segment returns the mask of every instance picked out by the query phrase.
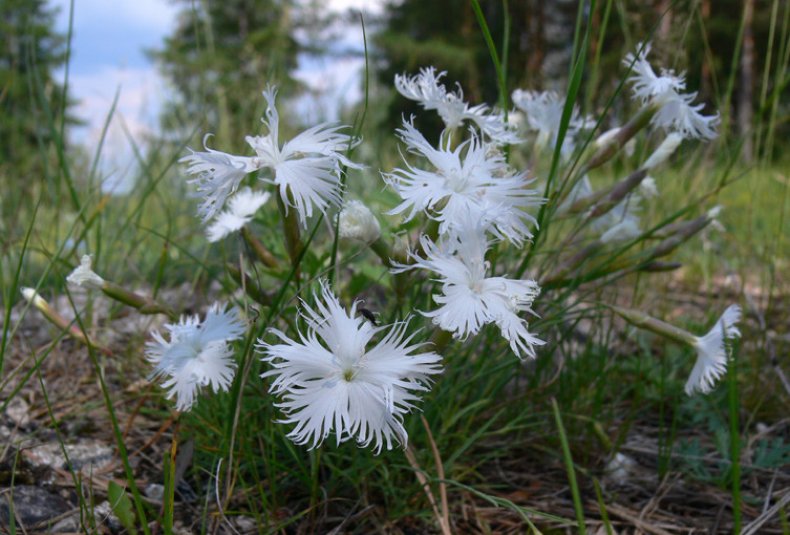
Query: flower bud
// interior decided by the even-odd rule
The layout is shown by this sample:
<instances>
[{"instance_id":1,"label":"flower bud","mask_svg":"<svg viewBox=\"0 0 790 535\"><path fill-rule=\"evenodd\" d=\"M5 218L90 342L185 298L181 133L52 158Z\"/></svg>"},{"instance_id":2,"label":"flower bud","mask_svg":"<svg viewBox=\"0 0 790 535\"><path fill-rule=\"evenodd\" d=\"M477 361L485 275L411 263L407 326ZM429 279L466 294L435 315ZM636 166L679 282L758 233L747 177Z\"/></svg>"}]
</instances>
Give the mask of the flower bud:
<instances>
[{"instance_id":1,"label":"flower bud","mask_svg":"<svg viewBox=\"0 0 790 535\"><path fill-rule=\"evenodd\" d=\"M28 287L24 287L20 290L25 300L41 311L46 313L49 309L47 302L32 288Z\"/></svg>"},{"instance_id":2,"label":"flower bud","mask_svg":"<svg viewBox=\"0 0 790 535\"><path fill-rule=\"evenodd\" d=\"M683 136L677 133L670 133L647 160L642 167L646 169L651 169L663 163L672 155L683 140Z\"/></svg>"},{"instance_id":3,"label":"flower bud","mask_svg":"<svg viewBox=\"0 0 790 535\"><path fill-rule=\"evenodd\" d=\"M356 240L368 244L377 240L381 234L381 229L379 223L373 214L362 202L355 200L347 201L339 214L339 234L341 238Z\"/></svg>"}]
</instances>

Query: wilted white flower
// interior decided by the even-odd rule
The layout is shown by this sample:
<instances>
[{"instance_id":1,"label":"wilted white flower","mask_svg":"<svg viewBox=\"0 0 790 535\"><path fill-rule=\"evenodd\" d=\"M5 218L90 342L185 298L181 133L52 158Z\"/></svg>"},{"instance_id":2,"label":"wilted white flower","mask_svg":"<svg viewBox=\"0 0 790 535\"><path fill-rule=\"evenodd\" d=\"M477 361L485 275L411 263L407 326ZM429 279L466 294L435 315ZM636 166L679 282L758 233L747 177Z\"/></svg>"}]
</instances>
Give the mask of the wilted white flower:
<instances>
[{"instance_id":1,"label":"wilted white flower","mask_svg":"<svg viewBox=\"0 0 790 535\"><path fill-rule=\"evenodd\" d=\"M639 190L643 198L653 198L659 195L655 179L651 176L647 176L639 183Z\"/></svg>"},{"instance_id":2,"label":"wilted white flower","mask_svg":"<svg viewBox=\"0 0 790 535\"><path fill-rule=\"evenodd\" d=\"M377 240L381 234L380 224L369 208L360 201L356 200L350 200L345 202L343 207L338 216L339 218L338 231L341 238L348 239L357 240L367 244Z\"/></svg>"},{"instance_id":3,"label":"wilted white flower","mask_svg":"<svg viewBox=\"0 0 790 535\"><path fill-rule=\"evenodd\" d=\"M525 113L530 130L537 131L536 146L540 149L548 146L553 148L557 141L563 110L565 103L564 99L554 92L540 92L515 89L511 95L514 105ZM575 137L581 130L592 128L595 123L592 119L582 116L575 105L565 135L561 151L565 157L571 154L575 147Z\"/></svg>"},{"instance_id":4,"label":"wilted white flower","mask_svg":"<svg viewBox=\"0 0 790 535\"><path fill-rule=\"evenodd\" d=\"M235 192L241 181L249 173L266 167L275 175L271 178L261 177L261 180L275 184L285 205L297 210L302 225L306 227L306 221L313 213L314 207L324 213L329 205L340 206L340 180L341 166L361 168L340 153L352 147L359 142L347 134L339 133L345 126L322 123L307 130L281 145L279 139L279 115L275 107L276 89L270 86L262 93L267 102L266 116L262 121L269 131L266 136L248 136L244 139L257 152L255 157L235 156L206 148L208 152L194 152L180 161L190 164L186 172L199 175L194 181L205 198L198 211L206 221L214 216L222 207L228 196Z\"/></svg>"},{"instance_id":5,"label":"wilted white flower","mask_svg":"<svg viewBox=\"0 0 790 535\"><path fill-rule=\"evenodd\" d=\"M725 228L719 219L721 213L722 207L719 205L717 205L708 210L707 214L707 218L710 220L709 227L720 232L724 232Z\"/></svg>"},{"instance_id":6,"label":"wilted white flower","mask_svg":"<svg viewBox=\"0 0 790 535\"><path fill-rule=\"evenodd\" d=\"M189 410L195 402L198 389L209 384L214 392L228 389L233 379L236 365L232 357L233 353L227 343L244 335L245 327L235 309L227 310L215 303L208 311L205 320L201 323L198 316L182 317L178 323L164 325L170 334L168 342L158 331L152 333L153 340L146 344L146 358L155 365L151 378L168 377L161 385L168 390L167 398L176 397L176 408L181 411Z\"/></svg>"},{"instance_id":7,"label":"wilted white flower","mask_svg":"<svg viewBox=\"0 0 790 535\"><path fill-rule=\"evenodd\" d=\"M398 267L395 271L419 268L428 270L438 275L437 281L442 283L442 293L433 296L434 301L441 306L435 310L423 313L442 329L453 333L456 338L464 339L470 335L476 335L484 324L495 323L515 354L520 358L524 355L535 357L535 347L544 343L528 331L528 323L517 314L523 312L533 313L531 306L541 290L535 281L510 279L502 277L488 277L487 272L490 266L484 258L489 245L482 223L467 219L464 224L438 245L423 235L421 243L425 259L411 253L414 264Z\"/></svg>"},{"instance_id":8,"label":"wilted white flower","mask_svg":"<svg viewBox=\"0 0 790 535\"><path fill-rule=\"evenodd\" d=\"M565 213L575 203L580 200L593 194L592 186L588 175L584 174L573 186L565 199L558 208L558 213L561 214Z\"/></svg>"},{"instance_id":9,"label":"wilted white flower","mask_svg":"<svg viewBox=\"0 0 790 535\"><path fill-rule=\"evenodd\" d=\"M92 271L92 258L88 255L83 255L80 264L66 279L68 283L78 286L84 286L91 289L101 289L105 281L98 275Z\"/></svg>"},{"instance_id":10,"label":"wilted white flower","mask_svg":"<svg viewBox=\"0 0 790 535\"><path fill-rule=\"evenodd\" d=\"M649 43L637 46L637 54L628 53L622 63L632 69L632 74L628 79L633 85L634 96L644 104L654 102L661 106L651 121L653 125L672 131L677 131L685 137L710 140L716 137L716 128L719 122L719 116L705 116L700 113L704 106L703 104L691 105L698 93L682 93L686 88L685 75L676 75L672 69L662 69L660 76L655 73L647 59L651 47Z\"/></svg>"},{"instance_id":11,"label":"wilted white flower","mask_svg":"<svg viewBox=\"0 0 790 535\"><path fill-rule=\"evenodd\" d=\"M639 214L641 198L638 194L633 193L625 197L625 198L607 213L592 221L592 229L602 233L600 238L603 243L607 243L632 239L641 234Z\"/></svg>"},{"instance_id":12,"label":"wilted white flower","mask_svg":"<svg viewBox=\"0 0 790 535\"><path fill-rule=\"evenodd\" d=\"M372 444L377 453L385 446L390 450L394 442L405 446L408 438L402 418L412 410L419 399L417 393L427 391L433 375L441 373L440 356L432 352L418 352L425 344L411 344L414 334L406 335L408 320L385 327L376 327L363 317L357 315L357 302L347 312L323 281L320 296L316 294L316 310L304 304L302 315L308 325L306 334L300 332L298 342L277 330L272 330L282 343L270 344L259 341L259 347L264 353L263 360L273 367L261 377L275 377L269 390L283 399L278 405L286 414L283 423L296 424L288 436L298 444L317 447L334 431L337 444L353 438L364 447ZM385 333L382 339L370 349L365 349L373 337L380 332Z\"/></svg>"},{"instance_id":13,"label":"wilted white flower","mask_svg":"<svg viewBox=\"0 0 790 535\"><path fill-rule=\"evenodd\" d=\"M229 234L239 230L252 220L253 216L262 205L265 204L270 197L270 193L253 191L249 188L244 188L232 196L228 202L228 209L218 214L215 220L207 229L207 237L209 242L215 242L220 240Z\"/></svg>"},{"instance_id":14,"label":"wilted white flower","mask_svg":"<svg viewBox=\"0 0 790 535\"><path fill-rule=\"evenodd\" d=\"M515 133L515 125L506 122L502 113L491 111L487 105L483 104L471 107L464 100L462 91L459 85L456 92L448 92L446 88L440 81L446 72L441 72L437 74L434 67L427 67L420 70L419 74L411 77L404 75L395 75L395 86L398 92L404 97L417 102L426 110L436 110L448 128L460 127L467 120L476 125L479 130L493 142L499 144L513 144L522 142Z\"/></svg>"},{"instance_id":15,"label":"wilted white flower","mask_svg":"<svg viewBox=\"0 0 790 535\"><path fill-rule=\"evenodd\" d=\"M452 150L450 135L442 136L439 149L435 149L411 123L406 121L398 133L411 152L424 156L436 170L430 171L419 169L406 162L407 169L396 169L391 173L383 173L384 180L395 189L403 200L390 214L406 213L406 220L411 219L420 211L440 222L439 232L443 234L468 214L492 224L491 231L516 243L532 236L528 223L534 224L536 219L524 210L543 202L536 190L527 188L531 182L525 173L512 174L502 154L481 142L477 136L473 136Z\"/></svg>"},{"instance_id":16,"label":"wilted white flower","mask_svg":"<svg viewBox=\"0 0 790 535\"><path fill-rule=\"evenodd\" d=\"M685 385L685 390L688 395L692 395L696 391L704 393L710 392L719 378L726 372L727 360L728 355L726 341L741 336L736 324L741 320L741 308L737 305L731 305L725 311L710 331L702 337L697 337L694 346L697 353L697 359L694 367Z\"/></svg>"}]
</instances>

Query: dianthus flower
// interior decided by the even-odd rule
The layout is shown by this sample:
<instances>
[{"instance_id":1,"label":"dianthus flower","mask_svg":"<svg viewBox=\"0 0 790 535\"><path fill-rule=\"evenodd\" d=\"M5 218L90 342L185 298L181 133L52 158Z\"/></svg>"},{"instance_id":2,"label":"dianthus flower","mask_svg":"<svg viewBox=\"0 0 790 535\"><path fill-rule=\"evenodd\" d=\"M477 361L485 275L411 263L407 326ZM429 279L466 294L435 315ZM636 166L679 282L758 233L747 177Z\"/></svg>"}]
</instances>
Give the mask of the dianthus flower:
<instances>
[{"instance_id":1,"label":"dianthus flower","mask_svg":"<svg viewBox=\"0 0 790 535\"><path fill-rule=\"evenodd\" d=\"M302 226L306 227L307 218L311 217L315 207L324 214L329 205L340 206L340 179L341 167L361 168L340 153L359 143L350 136L340 132L345 126L322 123L307 130L281 145L279 139L279 115L275 106L276 89L270 86L262 92L268 107L262 121L269 131L266 136L246 136L245 140L257 153L252 157L237 156L206 148L206 152L193 152L179 161L188 164L187 172L198 177L190 181L196 183L203 199L198 211L205 221L215 216L222 208L227 198L234 193L247 174L262 169L269 169L274 177L260 177L263 181L276 185L285 207L296 209Z\"/></svg>"},{"instance_id":2,"label":"dianthus flower","mask_svg":"<svg viewBox=\"0 0 790 535\"><path fill-rule=\"evenodd\" d=\"M410 152L424 156L436 170L428 171L417 168L406 162L407 169L396 169L391 173L383 174L384 181L393 187L403 200L390 214L406 213L406 220L412 219L419 211L440 222L439 233L444 234L455 224L471 213L473 218L480 218L492 224L491 229L498 237L505 237L515 243L519 244L532 236L528 224L535 224L535 218L524 210L542 203L537 191L528 187L531 182L526 173L513 174L501 153L484 143L475 135L455 148L451 148L450 134L442 136L439 149L435 149L410 122L405 121L398 133Z\"/></svg>"},{"instance_id":3,"label":"dianthus flower","mask_svg":"<svg viewBox=\"0 0 790 535\"><path fill-rule=\"evenodd\" d=\"M702 337L695 337L693 346L697 353L697 359L685 386L685 392L691 396L696 390L707 394L712 390L716 382L726 371L728 353L726 344L727 340L740 337L740 332L736 326L741 318L741 308L737 305L730 305L725 311L710 331Z\"/></svg>"},{"instance_id":4,"label":"dianthus flower","mask_svg":"<svg viewBox=\"0 0 790 535\"><path fill-rule=\"evenodd\" d=\"M249 188L244 188L229 199L228 204L228 208L219 214L207 229L207 237L209 242L215 242L222 239L231 233L239 230L252 220L253 216L262 205L266 203L270 196L269 192L261 192L253 191Z\"/></svg>"},{"instance_id":5,"label":"dianthus flower","mask_svg":"<svg viewBox=\"0 0 790 535\"><path fill-rule=\"evenodd\" d=\"M644 104L652 102L659 106L659 111L652 117L651 124L669 131L675 131L687 138L710 140L717 136L716 129L719 122L719 115L705 116L700 113L704 106L703 104L691 105L698 93L684 93L686 86L684 74L677 75L672 69L661 69L661 75L657 75L646 58L652 47L649 43L637 45L637 55L629 52L623 60L623 64L631 69L632 74L627 80L633 84L634 97Z\"/></svg>"},{"instance_id":6,"label":"dianthus flower","mask_svg":"<svg viewBox=\"0 0 790 535\"><path fill-rule=\"evenodd\" d=\"M502 112L491 111L487 105L482 104L471 107L465 102L462 90L459 85L456 92L447 91L446 87L439 82L446 72L442 71L437 74L434 67L428 67L420 70L419 74L411 77L404 75L395 75L395 88L404 97L417 102L426 110L436 110L444 122L446 127L451 129L459 127L466 121L470 121L486 136L494 143L501 145L508 144L515 144L521 142L515 131L514 125L507 123Z\"/></svg>"},{"instance_id":7,"label":"dianthus flower","mask_svg":"<svg viewBox=\"0 0 790 535\"><path fill-rule=\"evenodd\" d=\"M524 355L535 358L535 347L545 343L529 332L527 321L517 315L522 312L534 313L531 308L533 302L540 292L538 284L532 280L522 280L486 276L490 266L485 257L489 244L483 225L469 217L451 235L437 244L423 235L421 243L425 258L412 253L413 264L396 267L395 272L418 268L433 272L438 276L436 280L442 284L442 292L433 296L434 301L441 306L437 309L423 313L442 329L453 333L456 338L464 339L479 332L484 324L495 323L515 354L520 358Z\"/></svg>"},{"instance_id":8,"label":"dianthus flower","mask_svg":"<svg viewBox=\"0 0 790 535\"><path fill-rule=\"evenodd\" d=\"M271 344L260 341L258 346L264 354L263 360L273 367L261 377L274 377L269 391L283 398L277 406L287 415L281 422L296 425L287 436L298 444L317 448L330 434L335 433L337 445L354 437L361 447L372 445L378 454L385 445L388 450L396 443L406 446L408 438L402 418L412 410L419 399L417 393L428 391L432 376L441 372L440 357L437 353L420 351L424 344L412 343L414 334L406 335L408 320L379 328L357 313L357 302L347 312L326 284L321 282L321 295L315 295L315 310L304 303L302 315L307 324L307 333L299 333L298 341L277 330L272 331L283 343ZM384 332L383 337L371 349L366 348L375 335Z\"/></svg>"},{"instance_id":9,"label":"dianthus flower","mask_svg":"<svg viewBox=\"0 0 790 535\"><path fill-rule=\"evenodd\" d=\"M537 132L536 145L541 149L547 146L553 148L557 141L565 101L555 92L541 92L516 89L511 95L514 105L526 115L529 129ZM584 117L579 113L578 106L574 105L571 117L566 131L561 150L561 154L566 157L572 153L575 147L575 137L582 130L592 128L596 123L590 118Z\"/></svg>"},{"instance_id":10,"label":"dianthus flower","mask_svg":"<svg viewBox=\"0 0 790 535\"><path fill-rule=\"evenodd\" d=\"M162 386L168 390L167 398L176 397L176 408L181 411L187 411L194 405L199 387L209 385L214 392L228 389L235 373L235 364L228 343L241 337L246 329L235 309L227 310L216 304L208 310L205 320L201 323L198 316L182 317L178 323L164 325L170 334L168 342L158 331L152 333L153 340L146 344L146 358L155 365L151 378L167 377Z\"/></svg>"}]
</instances>

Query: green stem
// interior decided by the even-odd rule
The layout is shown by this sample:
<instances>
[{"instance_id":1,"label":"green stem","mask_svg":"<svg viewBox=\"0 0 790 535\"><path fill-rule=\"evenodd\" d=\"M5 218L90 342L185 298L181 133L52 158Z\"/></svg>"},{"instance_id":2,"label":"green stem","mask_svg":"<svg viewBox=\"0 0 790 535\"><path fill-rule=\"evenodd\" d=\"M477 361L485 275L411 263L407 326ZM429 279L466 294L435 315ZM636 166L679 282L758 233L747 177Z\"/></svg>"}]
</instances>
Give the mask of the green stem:
<instances>
[{"instance_id":1,"label":"green stem","mask_svg":"<svg viewBox=\"0 0 790 535\"><path fill-rule=\"evenodd\" d=\"M738 534L741 532L742 517L741 505L741 494L740 490L741 480L740 451L739 406L739 400L737 380L737 363L734 351L730 356L727 376L730 429L731 479L731 487L733 518L733 533Z\"/></svg>"},{"instance_id":2,"label":"green stem","mask_svg":"<svg viewBox=\"0 0 790 535\"><path fill-rule=\"evenodd\" d=\"M283 221L283 226L285 242L287 251L291 260L291 264L295 270L295 279L298 285L300 276L299 263L300 258L303 247L301 241L299 226L298 216L294 208L289 209L283 201L280 195L276 195L277 202Z\"/></svg>"},{"instance_id":3,"label":"green stem","mask_svg":"<svg viewBox=\"0 0 790 535\"><path fill-rule=\"evenodd\" d=\"M572 495L579 533L583 535L587 533L583 508L577 480L575 473L575 469L568 441L556 399L552 398L551 402L560 439L565 466Z\"/></svg>"}]
</instances>

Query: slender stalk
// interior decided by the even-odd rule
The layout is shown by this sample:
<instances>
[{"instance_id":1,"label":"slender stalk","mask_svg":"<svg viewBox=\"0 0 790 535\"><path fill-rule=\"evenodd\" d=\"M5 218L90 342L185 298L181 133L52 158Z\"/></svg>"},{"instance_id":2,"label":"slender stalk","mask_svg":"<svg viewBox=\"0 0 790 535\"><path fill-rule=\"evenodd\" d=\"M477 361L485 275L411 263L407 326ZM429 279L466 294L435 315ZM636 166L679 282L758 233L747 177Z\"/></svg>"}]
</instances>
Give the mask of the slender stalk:
<instances>
[{"instance_id":1,"label":"slender stalk","mask_svg":"<svg viewBox=\"0 0 790 535\"><path fill-rule=\"evenodd\" d=\"M569 444L556 399L552 398L552 406L561 444L568 479L572 496L577 521L577 525L580 535L586 535L587 531L585 521L584 512L579 489L576 477L574 464L570 450Z\"/></svg>"},{"instance_id":2,"label":"slender stalk","mask_svg":"<svg viewBox=\"0 0 790 535\"><path fill-rule=\"evenodd\" d=\"M241 228L241 236L260 261L267 267L275 269L279 267L279 263L276 257L264 246L262 242L253 235L247 226Z\"/></svg>"},{"instance_id":3,"label":"slender stalk","mask_svg":"<svg viewBox=\"0 0 790 535\"><path fill-rule=\"evenodd\" d=\"M740 441L739 408L739 396L737 380L737 365L736 354L733 350L730 356L730 362L728 366L727 379L728 401L730 432L731 487L733 522L733 533L737 534L741 532L742 518L741 487Z\"/></svg>"}]
</instances>

